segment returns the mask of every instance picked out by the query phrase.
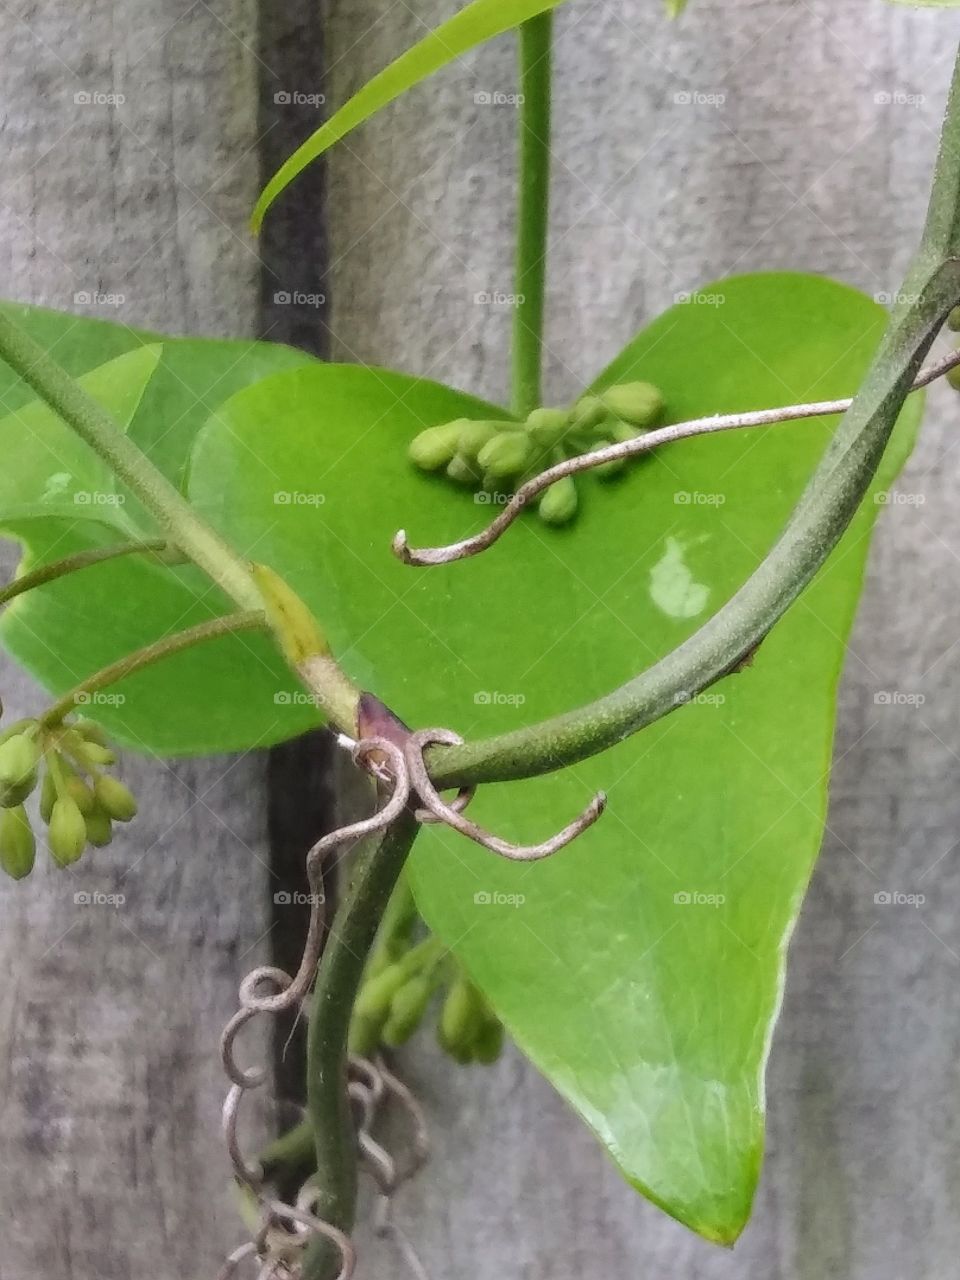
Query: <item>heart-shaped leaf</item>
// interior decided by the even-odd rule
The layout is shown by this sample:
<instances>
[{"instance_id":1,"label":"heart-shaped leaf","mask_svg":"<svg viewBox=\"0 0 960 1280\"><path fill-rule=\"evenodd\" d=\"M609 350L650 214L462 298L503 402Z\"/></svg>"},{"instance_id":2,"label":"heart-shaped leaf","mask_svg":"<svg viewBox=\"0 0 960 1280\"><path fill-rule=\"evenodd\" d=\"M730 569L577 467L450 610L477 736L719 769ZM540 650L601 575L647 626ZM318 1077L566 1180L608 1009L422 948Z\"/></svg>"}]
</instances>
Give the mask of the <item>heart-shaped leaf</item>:
<instances>
[{"instance_id":1,"label":"heart-shaped leaf","mask_svg":"<svg viewBox=\"0 0 960 1280\"><path fill-rule=\"evenodd\" d=\"M266 213L275 200L300 173L345 135L402 95L469 50L521 25L528 20L558 7L564 0L472 0L451 18L434 30L368 82L303 143L268 182L256 205L253 216L254 230L259 229Z\"/></svg>"},{"instance_id":2,"label":"heart-shaped leaf","mask_svg":"<svg viewBox=\"0 0 960 1280\"><path fill-rule=\"evenodd\" d=\"M825 811L835 695L876 507L868 503L812 586L763 644L754 664L616 749L554 776L483 789L471 809L480 821L513 839L540 840L570 818L601 787L611 796L607 816L571 848L542 865L511 866L441 830L425 829L412 866L421 908L486 992L520 1044L604 1142L632 1184L710 1240L733 1241L747 1219L763 1152L764 1068L783 986L785 949L819 847ZM494 412L443 387L385 372L320 366L275 376L231 398L199 436L191 465L191 498L241 548L257 542L260 557L286 576L316 610L348 670L413 725L445 725L473 738L533 722L605 693L676 646L737 589L772 544L818 461L836 422L817 421L703 438L665 449L614 484L583 478L581 514L569 529L551 531L531 513L483 557L429 570L412 570L391 559L387 544L401 525L418 545L449 542L487 521L491 508L408 465L406 443L425 425ZM603 376L600 386L642 377L663 388L673 420L852 393L885 323L882 309L852 290L818 278L780 274L736 278L706 288L647 328ZM920 410L915 399L895 433L877 483L887 487L911 446Z\"/></svg>"}]
</instances>

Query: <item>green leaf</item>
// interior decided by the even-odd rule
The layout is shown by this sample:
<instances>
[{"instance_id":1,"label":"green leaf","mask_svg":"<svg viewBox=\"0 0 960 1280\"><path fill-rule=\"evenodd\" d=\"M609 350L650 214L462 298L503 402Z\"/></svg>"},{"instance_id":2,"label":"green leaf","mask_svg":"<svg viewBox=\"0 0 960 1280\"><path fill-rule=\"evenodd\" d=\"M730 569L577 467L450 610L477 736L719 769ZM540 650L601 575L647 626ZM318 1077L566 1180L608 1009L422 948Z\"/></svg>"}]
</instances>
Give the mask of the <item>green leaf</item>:
<instances>
[{"instance_id":1,"label":"green leaf","mask_svg":"<svg viewBox=\"0 0 960 1280\"><path fill-rule=\"evenodd\" d=\"M429 34L369 81L300 146L269 181L257 202L252 218L254 230L259 230L266 213L275 200L300 173L349 132L372 117L384 107L471 49L520 25L531 18L558 7L562 0L474 0Z\"/></svg>"},{"instance_id":2,"label":"green leaf","mask_svg":"<svg viewBox=\"0 0 960 1280\"><path fill-rule=\"evenodd\" d=\"M119 325L7 303L5 309L107 406L170 479L180 482L193 436L225 397L271 373L312 363L310 358L283 346L245 341L162 339ZM296 684L268 637L247 634L219 639L131 678L112 697L87 709L117 740L142 750L170 754L224 751L284 739L317 723L315 709L299 699ZM230 603L192 566L169 569L146 557L132 557L91 568L21 596L0 617L0 643L55 696L103 666L162 637L230 610ZM0 531L23 544L21 571L90 548L156 533L151 522L134 501L111 501L122 495L95 455L42 406L30 401L28 389L0 362L0 408L18 412L0 423L4 467L0 475ZM97 496L76 503L77 492Z\"/></svg>"},{"instance_id":3,"label":"green leaf","mask_svg":"<svg viewBox=\"0 0 960 1280\"><path fill-rule=\"evenodd\" d=\"M412 865L417 895L429 922L455 950L519 1043L602 1140L632 1184L709 1240L732 1242L748 1217L762 1157L765 1064L784 981L784 953L821 840L838 681L877 506L868 502L814 584L761 647L753 666L607 754L543 779L481 789L470 813L508 838L539 840L560 827L601 787L610 794L609 812L585 837L551 861L527 867L507 864L443 830L425 829ZM581 480L582 514L562 532L525 518L488 554L458 564L414 571L391 559L388 542L400 526L421 546L450 541L486 523L491 509L408 464L406 445L424 426L496 412L442 387L381 371L320 366L279 375L233 397L198 438L191 469L191 496L209 518L240 547L258 539L259 553L312 604L349 672L413 725L446 725L471 738L534 722L608 691L679 644L738 588L776 538L836 424L820 420L688 441L632 468L620 484ZM882 310L859 293L819 278L781 274L742 277L710 285L651 324L612 365L596 386L643 378L663 388L673 420L849 394L856 388L885 323ZM912 444L920 409L914 398L894 436L877 483L888 486Z\"/></svg>"}]
</instances>

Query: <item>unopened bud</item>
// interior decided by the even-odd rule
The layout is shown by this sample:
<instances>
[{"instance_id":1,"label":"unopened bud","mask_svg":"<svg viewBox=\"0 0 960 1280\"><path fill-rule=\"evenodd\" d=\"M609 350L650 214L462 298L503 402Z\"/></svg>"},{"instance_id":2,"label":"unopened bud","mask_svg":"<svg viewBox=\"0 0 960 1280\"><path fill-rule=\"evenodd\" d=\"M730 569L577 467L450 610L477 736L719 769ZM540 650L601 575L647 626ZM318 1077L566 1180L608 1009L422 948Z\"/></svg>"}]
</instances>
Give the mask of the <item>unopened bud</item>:
<instances>
[{"instance_id":1,"label":"unopened bud","mask_svg":"<svg viewBox=\"0 0 960 1280\"><path fill-rule=\"evenodd\" d=\"M7 808L0 818L0 867L6 874L14 879L19 880L28 875L34 866L35 856L35 840L28 816L22 805Z\"/></svg>"},{"instance_id":2,"label":"unopened bud","mask_svg":"<svg viewBox=\"0 0 960 1280\"><path fill-rule=\"evenodd\" d=\"M17 734L0 744L0 807L9 808L21 804L33 790L36 784L40 750L35 739L25 734Z\"/></svg>"},{"instance_id":3,"label":"unopened bud","mask_svg":"<svg viewBox=\"0 0 960 1280\"><path fill-rule=\"evenodd\" d=\"M578 506L578 498L576 486L572 476L566 476L555 482L542 494L538 506L539 515L547 524L560 525L567 523L575 516Z\"/></svg>"},{"instance_id":4,"label":"unopened bud","mask_svg":"<svg viewBox=\"0 0 960 1280\"><path fill-rule=\"evenodd\" d=\"M483 471L495 481L512 477L524 470L533 452L533 443L526 432L506 431L498 434L483 447L478 456L478 462Z\"/></svg>"},{"instance_id":5,"label":"unopened bud","mask_svg":"<svg viewBox=\"0 0 960 1280\"><path fill-rule=\"evenodd\" d=\"M476 466L458 453L450 462L446 469L446 476L458 484L472 486L477 483L480 477L480 473Z\"/></svg>"},{"instance_id":6,"label":"unopened bud","mask_svg":"<svg viewBox=\"0 0 960 1280\"><path fill-rule=\"evenodd\" d=\"M551 450L562 442L570 427L571 417L569 411L550 408L541 408L531 412L527 419L527 428L538 445L546 450Z\"/></svg>"},{"instance_id":7,"label":"unopened bud","mask_svg":"<svg viewBox=\"0 0 960 1280\"><path fill-rule=\"evenodd\" d=\"M104 847L110 844L113 838L113 831L111 819L107 813L99 807L95 807L92 811L84 815L87 841L96 848Z\"/></svg>"},{"instance_id":8,"label":"unopened bud","mask_svg":"<svg viewBox=\"0 0 960 1280\"><path fill-rule=\"evenodd\" d=\"M138 809L137 802L131 791L118 779L108 776L101 776L96 779L93 792L97 805L111 818L120 822L129 822L135 817Z\"/></svg>"},{"instance_id":9,"label":"unopened bud","mask_svg":"<svg viewBox=\"0 0 960 1280\"><path fill-rule=\"evenodd\" d=\"M464 426L460 434L458 444L458 453L470 461L476 461L481 450L498 434L503 430L505 424L489 421L468 421Z\"/></svg>"},{"instance_id":10,"label":"unopened bud","mask_svg":"<svg viewBox=\"0 0 960 1280\"><path fill-rule=\"evenodd\" d=\"M459 1062L468 1062L472 1059L474 1043L485 1022L485 1007L477 989L465 977L459 977L453 984L444 1002L438 1026L438 1038L442 1047Z\"/></svg>"},{"instance_id":11,"label":"unopened bud","mask_svg":"<svg viewBox=\"0 0 960 1280\"><path fill-rule=\"evenodd\" d=\"M648 427L654 424L664 410L665 402L662 394L658 388L647 382L639 381L607 388L600 396L607 409L617 417L634 426L641 427Z\"/></svg>"},{"instance_id":12,"label":"unopened bud","mask_svg":"<svg viewBox=\"0 0 960 1280\"><path fill-rule=\"evenodd\" d=\"M389 1016L382 1034L383 1042L390 1047L397 1047L408 1041L417 1028L424 1014L432 993L432 985L426 977L417 975L405 983L395 995L391 1004Z\"/></svg>"},{"instance_id":13,"label":"unopened bud","mask_svg":"<svg viewBox=\"0 0 960 1280\"><path fill-rule=\"evenodd\" d=\"M48 831L48 844L54 860L61 866L68 866L80 857L87 842L86 824L83 816L75 802L68 797L59 797L54 804Z\"/></svg>"},{"instance_id":14,"label":"unopened bud","mask_svg":"<svg viewBox=\"0 0 960 1280\"><path fill-rule=\"evenodd\" d=\"M486 1022L477 1037L474 1044L474 1057L477 1062L487 1065L492 1064L498 1060L503 1050L504 1038L504 1029L502 1024L492 1016Z\"/></svg>"},{"instance_id":15,"label":"unopened bud","mask_svg":"<svg viewBox=\"0 0 960 1280\"><path fill-rule=\"evenodd\" d=\"M460 432L467 424L467 420L461 420L424 430L411 441L408 451L410 459L422 470L435 471L445 467L451 460L457 451Z\"/></svg>"}]
</instances>

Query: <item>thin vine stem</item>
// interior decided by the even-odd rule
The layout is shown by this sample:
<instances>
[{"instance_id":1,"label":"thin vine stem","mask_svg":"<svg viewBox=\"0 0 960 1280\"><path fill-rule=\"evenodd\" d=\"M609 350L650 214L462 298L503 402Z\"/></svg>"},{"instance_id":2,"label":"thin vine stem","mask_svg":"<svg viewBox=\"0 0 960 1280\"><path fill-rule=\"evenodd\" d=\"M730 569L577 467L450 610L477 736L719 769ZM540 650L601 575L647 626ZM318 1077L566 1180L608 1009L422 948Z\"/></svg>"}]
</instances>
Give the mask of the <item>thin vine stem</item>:
<instances>
[{"instance_id":1,"label":"thin vine stem","mask_svg":"<svg viewBox=\"0 0 960 1280\"><path fill-rule=\"evenodd\" d=\"M40 718L39 723L45 729L54 728L87 697L113 685L130 676L169 657L212 639L267 627L266 614L261 610L250 610L236 613L208 621L165 638L128 655L109 665L82 681L50 707Z\"/></svg>"},{"instance_id":2,"label":"thin vine stem","mask_svg":"<svg viewBox=\"0 0 960 1280\"><path fill-rule=\"evenodd\" d=\"M960 298L960 61L956 62L924 234L871 367L782 534L760 566L728 602L683 644L621 687L583 707L527 728L482 741L432 749L428 760L432 781L440 788L530 777L558 769L597 754L664 716L743 663L814 577L846 530L868 490L905 399L942 324Z\"/></svg>"},{"instance_id":3,"label":"thin vine stem","mask_svg":"<svg viewBox=\"0 0 960 1280\"><path fill-rule=\"evenodd\" d=\"M490 524L480 533L443 547L411 549L404 530L399 531L393 542L394 553L406 563L418 567L434 566L469 558L486 550L497 542L531 502L559 479L588 471L610 462L630 460L667 445L709 434L771 426L845 413L853 405L852 397L725 415L714 415L661 427L629 440L604 446L555 464L521 485ZM916 392L960 365L960 349L933 362L916 377L910 389Z\"/></svg>"},{"instance_id":4,"label":"thin vine stem","mask_svg":"<svg viewBox=\"0 0 960 1280\"><path fill-rule=\"evenodd\" d=\"M261 595L244 560L198 516L182 494L148 459L110 413L82 388L40 345L5 314L0 314L0 356L49 407L68 424L133 492L173 542L214 580L241 609L262 608Z\"/></svg>"},{"instance_id":5,"label":"thin vine stem","mask_svg":"<svg viewBox=\"0 0 960 1280\"><path fill-rule=\"evenodd\" d=\"M315 1209L319 1217L349 1234L355 1219L357 1187L357 1158L355 1128L345 1084L350 1020L366 962L381 920L419 828L410 805L391 826L368 837L356 852L348 890L339 908L319 966L309 1022L307 1052L307 1104L316 1144L317 1170L314 1181L319 1191ZM321 1239L312 1244L304 1263L303 1280L327 1280L336 1273L337 1254Z\"/></svg>"},{"instance_id":6,"label":"thin vine stem","mask_svg":"<svg viewBox=\"0 0 960 1280\"><path fill-rule=\"evenodd\" d=\"M135 554L161 554L169 546L165 538L152 541L127 542L85 550L34 569L16 578L0 590L0 608L31 590L71 574L114 559Z\"/></svg>"},{"instance_id":7,"label":"thin vine stem","mask_svg":"<svg viewBox=\"0 0 960 1280\"><path fill-rule=\"evenodd\" d=\"M512 411L523 418L542 404L542 360L548 237L552 95L552 12L546 12L522 24L519 30L520 75L519 138L519 176L512 359Z\"/></svg>"}]
</instances>

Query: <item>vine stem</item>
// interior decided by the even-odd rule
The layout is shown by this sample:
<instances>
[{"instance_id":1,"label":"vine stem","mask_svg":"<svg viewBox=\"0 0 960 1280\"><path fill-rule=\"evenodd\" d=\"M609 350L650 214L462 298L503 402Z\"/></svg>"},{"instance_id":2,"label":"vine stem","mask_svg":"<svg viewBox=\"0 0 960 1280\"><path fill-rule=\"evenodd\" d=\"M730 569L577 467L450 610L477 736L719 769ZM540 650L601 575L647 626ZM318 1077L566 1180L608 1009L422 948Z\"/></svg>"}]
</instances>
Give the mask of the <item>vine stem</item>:
<instances>
[{"instance_id":1,"label":"vine stem","mask_svg":"<svg viewBox=\"0 0 960 1280\"><path fill-rule=\"evenodd\" d=\"M262 610L251 610L236 613L208 621L147 646L105 667L79 684L50 707L40 718L39 723L45 729L54 728L88 696L113 685L127 677L166 658L203 642L223 636L267 627L266 616Z\"/></svg>"},{"instance_id":2,"label":"vine stem","mask_svg":"<svg viewBox=\"0 0 960 1280\"><path fill-rule=\"evenodd\" d=\"M843 535L870 486L901 409L937 333L960 296L960 65L957 61L948 100L924 234L870 369L781 535L759 567L729 601L683 644L616 690L583 707L523 729L486 740L432 749L429 758L430 777L438 788L526 778L561 768L600 752L659 719L737 667L747 658L814 577Z\"/></svg>"},{"instance_id":3,"label":"vine stem","mask_svg":"<svg viewBox=\"0 0 960 1280\"><path fill-rule=\"evenodd\" d=\"M309 1019L307 1051L307 1104L316 1144L317 1170L314 1180L319 1192L315 1211L319 1217L349 1234L355 1219L357 1188L357 1160L355 1128L346 1088L347 1047L352 1010L362 979L365 963L390 898L419 828L410 804L391 826L364 839L354 858L349 888L340 906L321 959ZM327 1280L336 1273L338 1258L326 1241L319 1239L309 1249L304 1263L303 1280Z\"/></svg>"},{"instance_id":4,"label":"vine stem","mask_svg":"<svg viewBox=\"0 0 960 1280\"><path fill-rule=\"evenodd\" d=\"M324 636L306 606L279 576L244 559L194 511L180 491L161 473L112 416L53 360L45 350L7 316L0 313L0 357L107 465L143 504L167 535L166 541L204 571L244 613L255 612L266 618L279 647L332 723L347 731L354 731L359 692L329 653Z\"/></svg>"},{"instance_id":5,"label":"vine stem","mask_svg":"<svg viewBox=\"0 0 960 1280\"><path fill-rule=\"evenodd\" d=\"M512 353L512 410L522 419L542 404L542 362L549 210L553 13L548 11L522 24L519 30L520 77L519 138L519 190L515 274L515 305Z\"/></svg>"},{"instance_id":6,"label":"vine stem","mask_svg":"<svg viewBox=\"0 0 960 1280\"><path fill-rule=\"evenodd\" d=\"M633 459L666 445L701 436L736 430L765 427L844 413L853 405L852 397L724 415L715 415L673 424L650 430L629 440L595 448L589 452L561 460L521 485L491 523L480 533L443 547L410 548L405 530L400 530L393 540L393 552L406 564L421 567L450 563L477 555L494 545L534 499L559 479L588 471L612 462ZM919 390L960 365L960 349L932 363L915 378L910 390Z\"/></svg>"},{"instance_id":7,"label":"vine stem","mask_svg":"<svg viewBox=\"0 0 960 1280\"><path fill-rule=\"evenodd\" d=\"M119 543L104 547L88 549L39 567L16 578L0 590L0 608L28 591L73 573L113 559L139 553L159 555L165 551L168 545L165 538L151 541Z\"/></svg>"},{"instance_id":8,"label":"vine stem","mask_svg":"<svg viewBox=\"0 0 960 1280\"><path fill-rule=\"evenodd\" d=\"M175 544L211 577L241 609L263 608L262 598L246 563L194 511L175 486L162 475L124 431L115 418L62 369L44 349L7 316L0 313L0 356L48 406L54 410L90 447L133 492Z\"/></svg>"}]
</instances>

